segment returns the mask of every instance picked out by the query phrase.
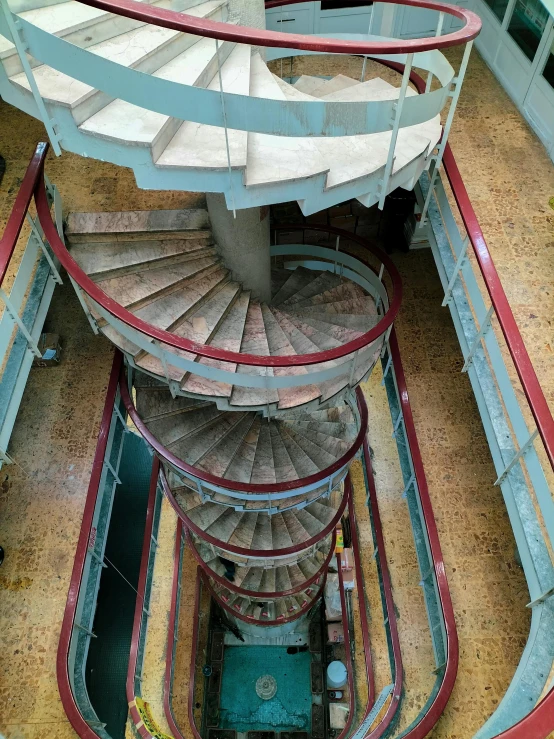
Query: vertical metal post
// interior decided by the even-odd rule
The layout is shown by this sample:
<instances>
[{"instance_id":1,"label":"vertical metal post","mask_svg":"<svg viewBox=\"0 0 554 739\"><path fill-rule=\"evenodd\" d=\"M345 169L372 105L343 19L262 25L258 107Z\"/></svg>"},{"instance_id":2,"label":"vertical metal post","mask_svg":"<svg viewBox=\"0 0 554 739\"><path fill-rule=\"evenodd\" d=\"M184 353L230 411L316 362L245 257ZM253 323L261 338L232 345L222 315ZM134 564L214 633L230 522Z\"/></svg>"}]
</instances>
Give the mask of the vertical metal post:
<instances>
[{"instance_id":1,"label":"vertical metal post","mask_svg":"<svg viewBox=\"0 0 554 739\"><path fill-rule=\"evenodd\" d=\"M398 100L393 106L392 131L388 155L383 178L380 183L379 204L379 209L382 210L383 208L389 181L392 171L394 159L394 154L399 130L402 111L411 72L414 54L410 52L407 57Z\"/></svg>"},{"instance_id":2,"label":"vertical metal post","mask_svg":"<svg viewBox=\"0 0 554 739\"><path fill-rule=\"evenodd\" d=\"M236 210L233 189L232 170L230 154L228 131L225 107L223 86L222 77L220 57L219 40L215 39L218 70L218 74L220 90L220 94L222 109L222 113L224 124L225 138L226 148L228 167L231 199L234 218L236 218Z\"/></svg>"},{"instance_id":3,"label":"vertical metal post","mask_svg":"<svg viewBox=\"0 0 554 739\"><path fill-rule=\"evenodd\" d=\"M22 67L30 86L32 94L49 137L53 150L57 156L61 156L61 149L59 143L61 137L55 132L56 121L50 117L35 80L34 75L26 54L27 49L27 45L22 39L20 34L21 24L19 19L14 20L14 18L6 0L0 0L0 4L15 47L17 51Z\"/></svg>"},{"instance_id":4,"label":"vertical metal post","mask_svg":"<svg viewBox=\"0 0 554 739\"><path fill-rule=\"evenodd\" d=\"M27 212L27 219L31 227L32 235L41 251L42 251L49 265L54 281L59 285L63 284L61 277L51 255L48 251L40 233L33 218Z\"/></svg>"},{"instance_id":5,"label":"vertical metal post","mask_svg":"<svg viewBox=\"0 0 554 739\"><path fill-rule=\"evenodd\" d=\"M494 485L498 486L502 483L511 470L517 463L520 459L524 457L531 448L538 435L538 429L535 429L523 446L519 449L508 464L504 469L495 482Z\"/></svg>"},{"instance_id":6,"label":"vertical metal post","mask_svg":"<svg viewBox=\"0 0 554 739\"><path fill-rule=\"evenodd\" d=\"M439 15L435 37L439 37L442 33L443 24L444 20L444 12L440 12ZM433 76L433 72L429 71L426 84L425 93L429 92L431 87Z\"/></svg>"},{"instance_id":7,"label":"vertical metal post","mask_svg":"<svg viewBox=\"0 0 554 739\"><path fill-rule=\"evenodd\" d=\"M340 238L340 234L336 239L336 243L335 250L338 255L339 250ZM335 257L334 268L334 272L336 275L337 271L337 260Z\"/></svg>"},{"instance_id":8,"label":"vertical metal post","mask_svg":"<svg viewBox=\"0 0 554 739\"><path fill-rule=\"evenodd\" d=\"M466 236L463 243L453 272L445 292L445 296L442 302L442 307L444 307L450 302L452 295L452 291L457 278L465 262L467 250L469 243L469 236Z\"/></svg>"},{"instance_id":9,"label":"vertical metal post","mask_svg":"<svg viewBox=\"0 0 554 739\"><path fill-rule=\"evenodd\" d=\"M69 278L87 318L92 329L95 335L99 335L99 328L96 319L92 315L90 311L89 307L84 298L83 293L80 287L73 278L69 274Z\"/></svg>"},{"instance_id":10,"label":"vertical metal post","mask_svg":"<svg viewBox=\"0 0 554 739\"><path fill-rule=\"evenodd\" d=\"M422 211L419 227L423 227L426 223L426 215L432 195L436 178L441 165L453 118L461 90L462 83L466 72L473 43L473 41L469 41L466 45L458 74L453 80L454 88L450 93L452 99L444 127L441 141L436 159L435 166L431 175L429 184L429 188Z\"/></svg>"},{"instance_id":11,"label":"vertical metal post","mask_svg":"<svg viewBox=\"0 0 554 739\"><path fill-rule=\"evenodd\" d=\"M37 358L41 358L42 355L35 340L33 338L13 305L4 290L0 288L0 299L4 302L7 311L18 327L24 336L30 349Z\"/></svg>"},{"instance_id":12,"label":"vertical metal post","mask_svg":"<svg viewBox=\"0 0 554 739\"><path fill-rule=\"evenodd\" d=\"M462 372L467 372L468 369L473 360L475 354L481 343L482 339L489 328L491 319L494 312L494 306L491 305L482 323L478 333L471 346L466 357L462 370Z\"/></svg>"}]
</instances>

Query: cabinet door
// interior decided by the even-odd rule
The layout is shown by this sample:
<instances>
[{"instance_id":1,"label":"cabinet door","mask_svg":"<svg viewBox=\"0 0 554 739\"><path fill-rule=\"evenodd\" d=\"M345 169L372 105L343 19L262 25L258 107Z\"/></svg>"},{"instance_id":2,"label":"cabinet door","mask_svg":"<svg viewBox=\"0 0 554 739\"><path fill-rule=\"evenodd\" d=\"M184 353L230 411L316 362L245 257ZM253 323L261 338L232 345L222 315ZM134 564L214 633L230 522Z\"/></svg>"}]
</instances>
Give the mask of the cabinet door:
<instances>
[{"instance_id":1,"label":"cabinet door","mask_svg":"<svg viewBox=\"0 0 554 739\"><path fill-rule=\"evenodd\" d=\"M550 20L550 31L545 49L532 80L524 102L524 110L536 128L538 134L552 157L554 156L554 29Z\"/></svg>"},{"instance_id":2,"label":"cabinet door","mask_svg":"<svg viewBox=\"0 0 554 739\"><path fill-rule=\"evenodd\" d=\"M276 8L266 11L266 26L267 30L292 33L309 34L314 33L314 3L299 3L292 5Z\"/></svg>"}]
</instances>

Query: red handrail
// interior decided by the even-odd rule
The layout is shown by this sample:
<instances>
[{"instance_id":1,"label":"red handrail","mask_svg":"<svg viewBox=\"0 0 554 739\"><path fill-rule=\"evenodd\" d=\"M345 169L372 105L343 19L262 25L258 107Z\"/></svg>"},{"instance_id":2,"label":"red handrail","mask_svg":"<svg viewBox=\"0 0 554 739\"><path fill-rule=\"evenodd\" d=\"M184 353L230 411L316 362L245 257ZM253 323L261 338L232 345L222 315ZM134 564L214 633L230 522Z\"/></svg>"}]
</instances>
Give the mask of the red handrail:
<instances>
[{"instance_id":1,"label":"red handrail","mask_svg":"<svg viewBox=\"0 0 554 739\"><path fill-rule=\"evenodd\" d=\"M280 557L306 550L332 532L343 514L347 501L346 487L340 505L330 523L315 536L298 544L280 549L262 550L249 549L224 542L208 534L190 520L175 498L162 468L160 476L165 495L178 516L182 519L186 527L206 542L226 551L250 557L269 559L271 555ZM346 477L346 486L350 478Z\"/></svg>"},{"instance_id":2,"label":"red handrail","mask_svg":"<svg viewBox=\"0 0 554 739\"><path fill-rule=\"evenodd\" d=\"M224 601L216 591L209 580L208 576L202 568L199 569L202 578L207 588L213 597L222 608L235 617L246 623L263 626L276 626L286 624L295 621L310 610L323 592L327 575L326 571L323 582L312 599L298 610L289 616L277 619L267 620L256 619L249 617L235 609ZM263 601L262 594L258 594Z\"/></svg>"},{"instance_id":3,"label":"red handrail","mask_svg":"<svg viewBox=\"0 0 554 739\"><path fill-rule=\"evenodd\" d=\"M59 236L50 215L44 182L38 182L35 191L35 200L40 222L49 243L61 264L80 287L97 303L116 318L147 336L168 345L199 356L215 359L234 364L269 367L292 367L318 364L341 358L367 346L380 337L392 324L399 310L401 301L401 279L394 265L386 254L363 239L347 231L329 226L324 227L300 225L281 227L277 230L317 230L332 233L358 243L371 253L377 256L387 269L393 284L393 295L387 312L374 327L354 340L335 348L311 354L274 356L255 355L228 351L192 341L158 328L141 319L123 307L101 290L79 266L71 256ZM363 264L375 272L373 268L362 259L355 257Z\"/></svg>"},{"instance_id":4,"label":"red handrail","mask_svg":"<svg viewBox=\"0 0 554 739\"><path fill-rule=\"evenodd\" d=\"M356 387L356 396L360 413L360 429L350 449L330 466L318 472L301 479L292 481L268 484L254 483L243 483L219 477L186 463L161 444L149 429L139 416L128 389L125 373L122 369L120 376L120 392L127 411L133 422L143 437L157 453L159 457L165 460L174 467L204 482L229 490L255 494L267 494L293 490L319 482L329 477L342 468L355 457L363 442L367 431L368 415L366 403L361 404L360 399L363 395L360 389Z\"/></svg>"},{"instance_id":5,"label":"red handrail","mask_svg":"<svg viewBox=\"0 0 554 739\"><path fill-rule=\"evenodd\" d=\"M48 143L41 142L37 144L35 151L31 158L19 190L3 234L0 240L0 287L2 286L6 273L8 265L11 259L25 219L30 203L38 184L43 178L44 163L49 147Z\"/></svg>"},{"instance_id":6,"label":"red handrail","mask_svg":"<svg viewBox=\"0 0 554 739\"><path fill-rule=\"evenodd\" d=\"M438 593L445 624L446 640L446 665L441 685L429 709L416 726L405 735L405 739L423 739L435 725L442 714L453 690L458 668L459 650L455 618L444 562L421 454L417 437L403 368L396 335L394 328L389 339L389 344L406 434L419 493L419 498L427 532L427 536L436 579Z\"/></svg>"},{"instance_id":7,"label":"red handrail","mask_svg":"<svg viewBox=\"0 0 554 739\"><path fill-rule=\"evenodd\" d=\"M403 676L403 666L396 614L392 591L392 583L386 555L385 544L376 490L367 438L362 449L367 473L368 501L372 516L375 538L375 544L378 553L380 570L385 602L386 616L388 618L389 630L395 668L393 690L391 700L383 717L377 726L364 739L378 739L383 736L392 723L399 708L402 694Z\"/></svg>"},{"instance_id":8,"label":"red handrail","mask_svg":"<svg viewBox=\"0 0 554 739\"><path fill-rule=\"evenodd\" d=\"M371 649L368 618L365 597L364 581L363 572L361 564L361 557L357 526L353 490L348 505L349 514L351 525L351 543L354 562L356 587L358 595L359 605L359 610L366 667L366 674L368 689L368 697L365 711L359 723L361 725L368 716L375 702L375 677Z\"/></svg>"},{"instance_id":9,"label":"red handrail","mask_svg":"<svg viewBox=\"0 0 554 739\"><path fill-rule=\"evenodd\" d=\"M144 600L146 589L149 559L152 545L152 537L159 469L159 460L154 457L152 469L146 515L138 583L129 659L126 684L126 695L129 706L129 712L135 724L139 725L142 719L134 703L136 697L135 688L135 680L140 640L143 623L144 607Z\"/></svg>"},{"instance_id":10,"label":"red handrail","mask_svg":"<svg viewBox=\"0 0 554 739\"><path fill-rule=\"evenodd\" d=\"M98 736L85 721L75 700L71 686L68 663L69 651L78 599L94 514L105 457L115 399L117 391L119 375L123 357L120 352L116 350L110 375L92 468L77 546L58 646L56 664L58 688L63 707L73 728L82 739L98 739ZM30 167L35 162L33 157Z\"/></svg>"},{"instance_id":11,"label":"red handrail","mask_svg":"<svg viewBox=\"0 0 554 739\"><path fill-rule=\"evenodd\" d=\"M436 0L383 0L383 2L429 9L444 13L465 21L465 25L460 29L444 36L415 39L390 40L378 42L335 40L322 37L262 30L255 28L198 18L182 13L130 0L78 0L84 4L112 13L150 24L200 36L239 43L269 47L292 48L327 53L364 54L397 54L445 48L469 42L479 34L482 24L480 18L473 12L463 8Z\"/></svg>"},{"instance_id":12,"label":"red handrail","mask_svg":"<svg viewBox=\"0 0 554 739\"><path fill-rule=\"evenodd\" d=\"M443 157L443 165L450 184L463 222L503 334L550 463L554 470L554 419L535 371L487 245L486 241L453 154L450 144L447 143ZM426 83L420 75L412 71L410 79L420 93L424 92ZM404 68L402 64L376 59L376 62L402 73Z\"/></svg>"},{"instance_id":13,"label":"red handrail","mask_svg":"<svg viewBox=\"0 0 554 739\"><path fill-rule=\"evenodd\" d=\"M334 531L331 542L329 552L323 563L317 572L300 584L283 591L253 591L242 588L234 583L219 575L213 570L209 566L202 558L198 552L190 534L189 530L185 528L185 536L191 552L195 560L208 576L219 584L227 588L231 591L244 596L255 598L267 598L286 597L302 591L309 587L320 578L327 569L335 548L336 536L336 531Z\"/></svg>"}]
</instances>

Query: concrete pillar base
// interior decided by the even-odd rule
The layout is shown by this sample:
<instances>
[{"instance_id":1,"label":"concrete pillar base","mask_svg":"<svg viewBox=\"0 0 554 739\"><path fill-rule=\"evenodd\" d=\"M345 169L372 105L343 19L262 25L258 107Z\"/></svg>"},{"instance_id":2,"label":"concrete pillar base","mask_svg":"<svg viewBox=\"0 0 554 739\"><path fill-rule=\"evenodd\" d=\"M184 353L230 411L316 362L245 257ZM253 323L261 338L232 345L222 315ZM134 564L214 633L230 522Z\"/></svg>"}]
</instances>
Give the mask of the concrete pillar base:
<instances>
[{"instance_id":1,"label":"concrete pillar base","mask_svg":"<svg viewBox=\"0 0 554 739\"><path fill-rule=\"evenodd\" d=\"M207 206L215 242L225 265L231 271L233 279L242 284L244 289L252 291L252 296L263 302L270 302L271 298L269 207L268 206L237 210L235 219L232 211L228 210L224 195L220 193L206 193Z\"/></svg>"}]
</instances>

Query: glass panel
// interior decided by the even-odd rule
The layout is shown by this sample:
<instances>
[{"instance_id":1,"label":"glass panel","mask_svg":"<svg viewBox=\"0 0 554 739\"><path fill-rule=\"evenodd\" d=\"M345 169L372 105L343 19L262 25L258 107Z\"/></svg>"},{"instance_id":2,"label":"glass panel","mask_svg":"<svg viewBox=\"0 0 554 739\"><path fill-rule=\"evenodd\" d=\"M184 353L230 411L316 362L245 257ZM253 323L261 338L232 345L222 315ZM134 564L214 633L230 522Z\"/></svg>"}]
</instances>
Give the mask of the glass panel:
<instances>
[{"instance_id":1,"label":"glass panel","mask_svg":"<svg viewBox=\"0 0 554 739\"><path fill-rule=\"evenodd\" d=\"M485 0L486 4L490 7L494 14L496 15L500 22L502 22L504 17L505 13L509 0Z\"/></svg>"},{"instance_id":2,"label":"glass panel","mask_svg":"<svg viewBox=\"0 0 554 739\"><path fill-rule=\"evenodd\" d=\"M553 42L546 63L542 73L543 76L550 85L554 88L554 40Z\"/></svg>"},{"instance_id":3,"label":"glass panel","mask_svg":"<svg viewBox=\"0 0 554 739\"><path fill-rule=\"evenodd\" d=\"M508 28L508 32L529 60L533 60L548 18L548 13L545 7L541 4L540 0L517 0Z\"/></svg>"}]
</instances>

